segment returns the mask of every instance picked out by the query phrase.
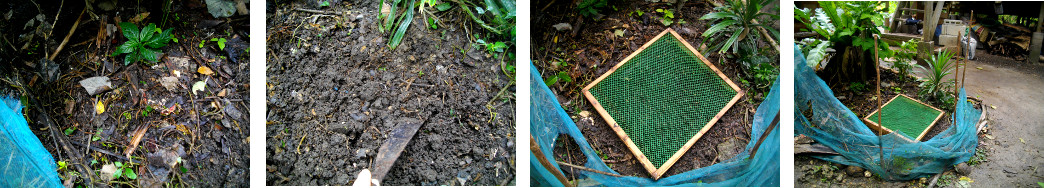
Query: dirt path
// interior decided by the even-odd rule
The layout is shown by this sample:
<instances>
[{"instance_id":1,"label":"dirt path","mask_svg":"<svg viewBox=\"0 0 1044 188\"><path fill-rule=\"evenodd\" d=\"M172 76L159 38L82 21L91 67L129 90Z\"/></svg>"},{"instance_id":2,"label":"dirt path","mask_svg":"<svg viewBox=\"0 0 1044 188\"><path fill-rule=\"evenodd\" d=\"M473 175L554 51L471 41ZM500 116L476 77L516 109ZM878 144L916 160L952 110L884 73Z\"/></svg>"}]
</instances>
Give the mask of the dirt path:
<instances>
[{"instance_id":1,"label":"dirt path","mask_svg":"<svg viewBox=\"0 0 1044 188\"><path fill-rule=\"evenodd\" d=\"M1029 65L1011 60L987 55L979 55L977 60L968 63L967 77L966 90L969 96L974 96L983 100L985 104L997 107L987 109L990 119L988 135L992 135L996 139L987 139L979 142L984 145L979 147L988 149L989 155L986 162L972 167L973 171L968 177L975 181L972 185L985 187L1036 186L1044 177L1044 155L1040 151L1044 146L1044 139L1040 139L1044 134L1044 122L1039 118L1044 116L1044 99L1040 96L1044 83L1044 77L1042 73L1042 65Z\"/></svg>"}]
</instances>

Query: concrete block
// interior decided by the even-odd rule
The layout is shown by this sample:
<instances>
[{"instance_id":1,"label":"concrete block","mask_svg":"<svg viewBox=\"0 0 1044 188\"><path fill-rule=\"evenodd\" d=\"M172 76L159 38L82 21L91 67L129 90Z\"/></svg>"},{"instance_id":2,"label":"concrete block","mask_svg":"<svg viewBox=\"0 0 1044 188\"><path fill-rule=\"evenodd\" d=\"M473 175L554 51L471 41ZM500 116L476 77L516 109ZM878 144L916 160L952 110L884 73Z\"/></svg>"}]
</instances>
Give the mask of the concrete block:
<instances>
[{"instance_id":1,"label":"concrete block","mask_svg":"<svg viewBox=\"0 0 1044 188\"><path fill-rule=\"evenodd\" d=\"M949 47L950 46L955 46L959 44L959 37L955 35L945 35L945 34L939 36L939 43L940 45Z\"/></svg>"}]
</instances>

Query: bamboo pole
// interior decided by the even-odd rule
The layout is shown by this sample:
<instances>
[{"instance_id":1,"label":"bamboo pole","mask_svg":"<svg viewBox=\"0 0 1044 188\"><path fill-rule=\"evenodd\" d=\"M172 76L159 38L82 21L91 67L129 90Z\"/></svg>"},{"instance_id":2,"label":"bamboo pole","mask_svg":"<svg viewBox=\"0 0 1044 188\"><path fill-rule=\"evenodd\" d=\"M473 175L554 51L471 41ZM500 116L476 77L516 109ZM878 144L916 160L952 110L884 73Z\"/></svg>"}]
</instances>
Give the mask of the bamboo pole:
<instances>
[{"instance_id":1,"label":"bamboo pole","mask_svg":"<svg viewBox=\"0 0 1044 188\"><path fill-rule=\"evenodd\" d=\"M878 115L878 124L883 128L885 128L881 119L884 113L882 107L880 89L881 82L880 79L880 70L879 49L878 44L879 36L876 34L873 35L874 41L874 57L875 57L874 61L877 81L876 86L876 90L878 109L882 111ZM879 157L879 160L884 160L883 155L883 142L881 138L882 131L880 128L878 131ZM883 168L884 163L879 163Z\"/></svg>"},{"instance_id":2,"label":"bamboo pole","mask_svg":"<svg viewBox=\"0 0 1044 188\"><path fill-rule=\"evenodd\" d=\"M534 137L530 136L531 151L536 157L543 167L552 173L564 186L569 187L574 187L570 183L560 171L552 166L550 162L544 154L537 143Z\"/></svg>"}]
</instances>

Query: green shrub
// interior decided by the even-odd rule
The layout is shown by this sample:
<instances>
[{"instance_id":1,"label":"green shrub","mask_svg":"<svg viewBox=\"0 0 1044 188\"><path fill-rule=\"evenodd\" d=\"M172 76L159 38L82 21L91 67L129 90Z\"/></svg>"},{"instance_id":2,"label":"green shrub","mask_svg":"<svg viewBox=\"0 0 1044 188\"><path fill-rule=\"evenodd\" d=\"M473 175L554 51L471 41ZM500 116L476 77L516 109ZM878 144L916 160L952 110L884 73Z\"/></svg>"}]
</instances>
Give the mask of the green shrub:
<instances>
[{"instance_id":1,"label":"green shrub","mask_svg":"<svg viewBox=\"0 0 1044 188\"><path fill-rule=\"evenodd\" d=\"M920 67L916 62L915 58L917 54L917 44L919 43L919 39L912 39L909 41L905 41L900 45L900 49L895 53L896 61L892 63L892 68L898 71L901 76L899 81L905 83L908 76L911 70L915 67Z\"/></svg>"},{"instance_id":2,"label":"green shrub","mask_svg":"<svg viewBox=\"0 0 1044 188\"><path fill-rule=\"evenodd\" d=\"M918 94L923 100L930 101L935 101L937 105L944 105L940 107L952 106L953 102L953 97L950 92L954 86L954 80L944 78L953 73L955 66L950 60L955 54L943 49L943 51L931 56L927 61L929 66L927 68L921 67L927 74L926 78L922 78Z\"/></svg>"},{"instance_id":3,"label":"green shrub","mask_svg":"<svg viewBox=\"0 0 1044 188\"><path fill-rule=\"evenodd\" d=\"M135 24L128 22L123 22L119 24L123 32L123 34L128 40L120 46L117 49L112 55L113 56L124 54L128 54L124 60L125 65L144 60L147 62L158 62L158 48L165 47L172 38L172 29L169 29L161 31L155 24L151 23L146 26L139 31L137 26Z\"/></svg>"},{"instance_id":4,"label":"green shrub","mask_svg":"<svg viewBox=\"0 0 1044 188\"><path fill-rule=\"evenodd\" d=\"M758 28L764 29L770 32L773 38L779 39L779 32L767 24L779 19L780 16L761 12L763 8L773 2L769 0L729 0L724 6L714 8L715 12L709 13L699 18L702 20L710 20L712 26L705 31L702 36L706 37L703 43L707 43L709 38L712 42L711 49L720 53L724 52L730 48L735 52L739 51L736 47L738 43L748 39L760 40Z\"/></svg>"}]
</instances>

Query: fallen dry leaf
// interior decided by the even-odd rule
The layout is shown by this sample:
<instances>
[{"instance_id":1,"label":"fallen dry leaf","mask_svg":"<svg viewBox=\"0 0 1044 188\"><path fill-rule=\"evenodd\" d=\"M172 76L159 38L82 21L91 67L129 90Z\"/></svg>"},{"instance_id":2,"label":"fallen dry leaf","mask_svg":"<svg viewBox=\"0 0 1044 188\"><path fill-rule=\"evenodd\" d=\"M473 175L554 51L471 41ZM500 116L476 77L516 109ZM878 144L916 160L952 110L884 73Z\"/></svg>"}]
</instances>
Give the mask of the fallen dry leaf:
<instances>
[{"instance_id":1,"label":"fallen dry leaf","mask_svg":"<svg viewBox=\"0 0 1044 188\"><path fill-rule=\"evenodd\" d=\"M97 114L101 114L105 112L105 107L103 103L101 102L103 101L98 101L96 105L96 112Z\"/></svg>"},{"instance_id":2,"label":"fallen dry leaf","mask_svg":"<svg viewBox=\"0 0 1044 188\"><path fill-rule=\"evenodd\" d=\"M210 75L214 73L211 69L205 66L200 66L198 69L198 73L205 75Z\"/></svg>"}]
</instances>

